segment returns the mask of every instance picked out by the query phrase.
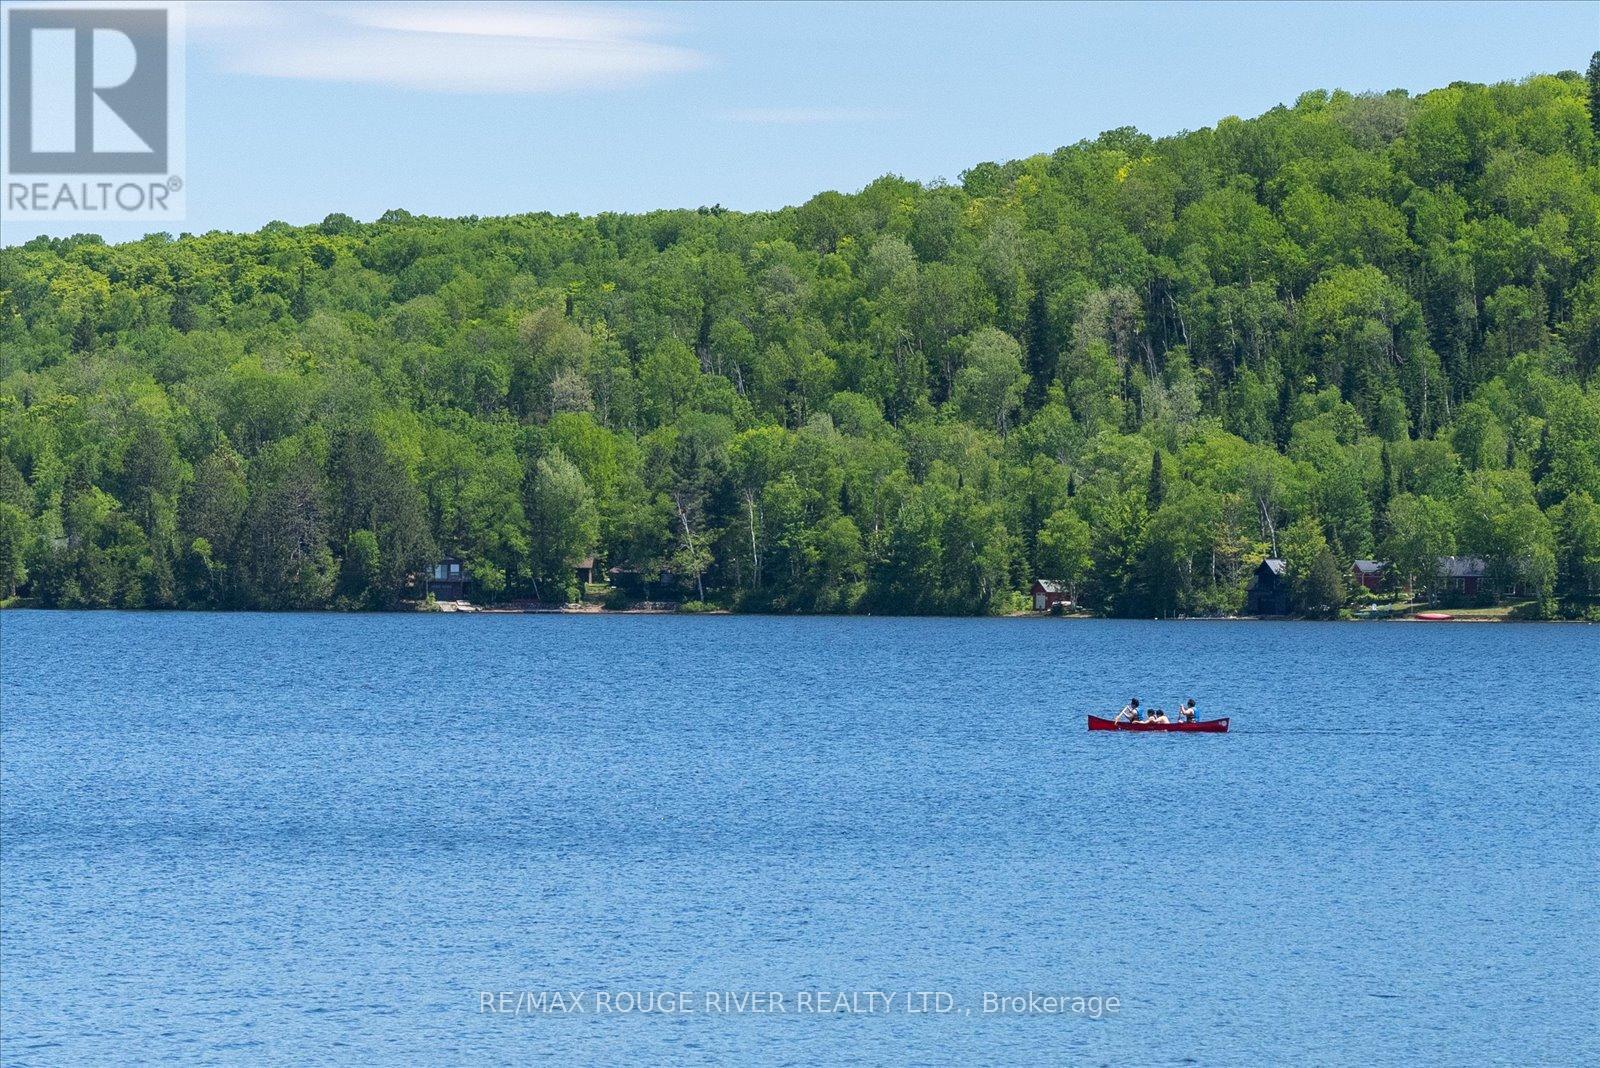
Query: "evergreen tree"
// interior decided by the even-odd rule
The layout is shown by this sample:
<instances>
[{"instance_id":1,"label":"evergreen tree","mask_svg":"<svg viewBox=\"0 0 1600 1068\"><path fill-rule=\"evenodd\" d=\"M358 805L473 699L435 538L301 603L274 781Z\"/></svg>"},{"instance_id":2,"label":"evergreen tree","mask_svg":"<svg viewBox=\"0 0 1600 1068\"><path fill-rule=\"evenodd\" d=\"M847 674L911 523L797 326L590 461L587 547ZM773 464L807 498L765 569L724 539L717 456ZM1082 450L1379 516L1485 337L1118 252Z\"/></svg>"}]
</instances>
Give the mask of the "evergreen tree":
<instances>
[{"instance_id":1,"label":"evergreen tree","mask_svg":"<svg viewBox=\"0 0 1600 1068\"><path fill-rule=\"evenodd\" d=\"M1162 468L1162 455L1158 448L1153 454L1148 478L1146 496L1146 510L1152 515L1159 510L1166 496L1166 488Z\"/></svg>"},{"instance_id":2,"label":"evergreen tree","mask_svg":"<svg viewBox=\"0 0 1600 1068\"><path fill-rule=\"evenodd\" d=\"M1591 123L1597 139L1600 144L1600 51L1596 51L1592 56L1587 73L1587 77Z\"/></svg>"},{"instance_id":3,"label":"evergreen tree","mask_svg":"<svg viewBox=\"0 0 1600 1068\"><path fill-rule=\"evenodd\" d=\"M1388 513L1390 504L1396 492L1395 474L1388 442L1386 440L1380 450L1380 468L1378 485L1373 501L1373 527L1374 541L1381 544L1388 534Z\"/></svg>"}]
</instances>

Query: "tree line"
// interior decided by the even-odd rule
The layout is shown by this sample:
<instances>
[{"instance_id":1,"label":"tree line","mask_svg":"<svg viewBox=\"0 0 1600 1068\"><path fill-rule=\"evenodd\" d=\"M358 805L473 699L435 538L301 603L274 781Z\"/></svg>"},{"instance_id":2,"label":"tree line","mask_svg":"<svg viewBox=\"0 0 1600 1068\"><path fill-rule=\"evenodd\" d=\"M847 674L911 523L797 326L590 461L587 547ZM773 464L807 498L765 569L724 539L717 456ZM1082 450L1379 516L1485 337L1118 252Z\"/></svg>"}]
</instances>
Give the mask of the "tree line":
<instances>
[{"instance_id":1,"label":"tree line","mask_svg":"<svg viewBox=\"0 0 1600 1068\"><path fill-rule=\"evenodd\" d=\"M1123 128L1045 155L971 167L956 184L883 177L853 195L828 192L792 209L444 219L391 211L369 224L335 213L316 225L105 243L89 235L0 249L0 593L45 605L245 608L394 607L441 553L467 561L480 599L571 596L577 559L674 574L695 599L751 611L981 613L1016 606L1034 576L1062 579L1096 613L1145 616L1239 611L1250 574L1264 556L1285 557L1310 607L1344 597L1337 580L1357 557L1383 557L1409 585L1429 586L1440 555L1483 556L1491 589L1526 589L1542 614L1593 612L1600 576L1600 61L1588 71L1407 94L1308 93L1259 117L1157 139Z\"/></svg>"}]
</instances>

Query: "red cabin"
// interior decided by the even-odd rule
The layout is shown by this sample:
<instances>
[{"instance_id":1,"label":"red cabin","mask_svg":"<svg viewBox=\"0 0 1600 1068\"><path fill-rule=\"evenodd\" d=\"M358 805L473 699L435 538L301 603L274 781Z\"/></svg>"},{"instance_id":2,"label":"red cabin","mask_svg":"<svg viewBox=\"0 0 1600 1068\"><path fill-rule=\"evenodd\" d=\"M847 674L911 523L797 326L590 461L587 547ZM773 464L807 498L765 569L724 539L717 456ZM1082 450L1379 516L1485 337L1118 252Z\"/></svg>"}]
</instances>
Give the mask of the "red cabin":
<instances>
[{"instance_id":1,"label":"red cabin","mask_svg":"<svg viewBox=\"0 0 1600 1068\"><path fill-rule=\"evenodd\" d=\"M1072 601L1065 584L1058 580L1046 579L1035 579L1031 590L1033 606L1036 611L1048 611L1058 605L1065 607L1071 606Z\"/></svg>"},{"instance_id":2,"label":"red cabin","mask_svg":"<svg viewBox=\"0 0 1600 1068\"><path fill-rule=\"evenodd\" d=\"M1438 569L1442 592L1468 597L1477 597L1487 571L1486 563L1482 558L1461 556L1440 557Z\"/></svg>"},{"instance_id":3,"label":"red cabin","mask_svg":"<svg viewBox=\"0 0 1600 1068\"><path fill-rule=\"evenodd\" d=\"M1389 563L1370 560L1355 560L1352 569L1352 578L1355 583L1372 592L1378 592L1383 588Z\"/></svg>"}]
</instances>

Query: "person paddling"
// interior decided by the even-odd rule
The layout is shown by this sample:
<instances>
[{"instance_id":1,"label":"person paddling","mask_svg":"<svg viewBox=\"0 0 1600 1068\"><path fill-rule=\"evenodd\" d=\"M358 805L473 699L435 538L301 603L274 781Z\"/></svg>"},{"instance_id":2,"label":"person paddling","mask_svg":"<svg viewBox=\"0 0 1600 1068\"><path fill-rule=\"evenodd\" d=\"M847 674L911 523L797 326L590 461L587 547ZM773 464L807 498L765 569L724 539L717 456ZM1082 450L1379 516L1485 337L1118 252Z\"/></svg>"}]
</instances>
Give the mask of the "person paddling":
<instances>
[{"instance_id":1,"label":"person paddling","mask_svg":"<svg viewBox=\"0 0 1600 1068\"><path fill-rule=\"evenodd\" d=\"M1179 717L1179 722L1194 722L1196 719L1196 710L1194 698L1188 698L1186 704L1180 704Z\"/></svg>"},{"instance_id":2,"label":"person paddling","mask_svg":"<svg viewBox=\"0 0 1600 1068\"><path fill-rule=\"evenodd\" d=\"M1140 708L1140 701L1136 698L1130 698L1128 705L1118 713L1113 722L1116 723L1127 722L1131 723L1143 721L1143 713Z\"/></svg>"}]
</instances>

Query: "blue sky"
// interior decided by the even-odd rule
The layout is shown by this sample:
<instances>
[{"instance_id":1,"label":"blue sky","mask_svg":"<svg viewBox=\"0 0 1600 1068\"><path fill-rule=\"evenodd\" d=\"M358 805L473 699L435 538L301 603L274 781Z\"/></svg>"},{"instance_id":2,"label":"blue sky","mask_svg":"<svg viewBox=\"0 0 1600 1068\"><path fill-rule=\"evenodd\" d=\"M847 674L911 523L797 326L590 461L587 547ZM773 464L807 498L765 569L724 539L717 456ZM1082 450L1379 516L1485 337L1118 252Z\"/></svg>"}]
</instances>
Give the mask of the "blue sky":
<instances>
[{"instance_id":1,"label":"blue sky","mask_svg":"<svg viewBox=\"0 0 1600 1068\"><path fill-rule=\"evenodd\" d=\"M182 224L126 223L100 229L109 240L127 240L150 230L253 230L274 219L309 224L336 210L369 220L391 207L439 215L620 211L713 204L756 210L797 203L824 189L855 190L883 173L953 180L972 163L1029 155L1127 124L1158 135L1259 113L1310 88L1425 90L1457 80L1495 81L1584 66L1600 39L1600 3L1577 3L709 5L400 4L379 1L360 5L191 2L188 20L187 162L188 218ZM92 229L92 224L6 224L5 242Z\"/></svg>"}]
</instances>

